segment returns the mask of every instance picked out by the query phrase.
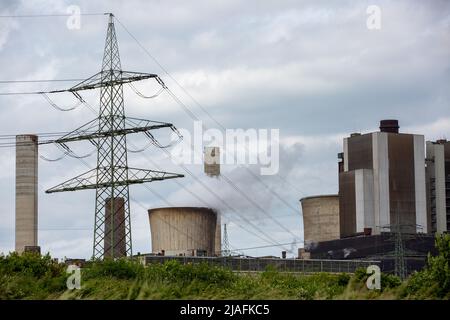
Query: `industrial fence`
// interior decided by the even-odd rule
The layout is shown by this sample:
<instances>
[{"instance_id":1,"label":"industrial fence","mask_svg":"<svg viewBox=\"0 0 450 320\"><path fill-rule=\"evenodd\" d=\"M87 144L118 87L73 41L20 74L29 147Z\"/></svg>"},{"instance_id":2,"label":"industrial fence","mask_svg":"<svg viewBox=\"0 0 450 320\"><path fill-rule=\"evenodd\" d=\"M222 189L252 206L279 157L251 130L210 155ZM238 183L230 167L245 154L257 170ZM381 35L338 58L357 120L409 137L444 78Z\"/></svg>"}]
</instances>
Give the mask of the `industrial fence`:
<instances>
[{"instance_id":1,"label":"industrial fence","mask_svg":"<svg viewBox=\"0 0 450 320\"><path fill-rule=\"evenodd\" d=\"M145 264L163 263L175 260L182 264L188 264L207 263L208 265L215 266L225 267L237 272L258 272L266 270L269 265L281 272L316 273L320 272L337 273L353 273L359 268L366 268L370 265L376 265L380 266L380 261L362 260L345 260L315 259L287 259L265 258L231 257L197 257L175 256L144 256Z\"/></svg>"}]
</instances>

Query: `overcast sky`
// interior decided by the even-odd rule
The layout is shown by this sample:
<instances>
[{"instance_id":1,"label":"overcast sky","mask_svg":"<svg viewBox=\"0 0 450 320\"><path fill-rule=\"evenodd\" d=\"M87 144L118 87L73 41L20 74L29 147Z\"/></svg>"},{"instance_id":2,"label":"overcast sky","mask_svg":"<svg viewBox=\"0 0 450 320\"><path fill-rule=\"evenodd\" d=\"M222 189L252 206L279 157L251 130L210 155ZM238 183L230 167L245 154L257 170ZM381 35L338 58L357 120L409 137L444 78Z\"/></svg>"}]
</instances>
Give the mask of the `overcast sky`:
<instances>
[{"instance_id":1,"label":"overcast sky","mask_svg":"<svg viewBox=\"0 0 450 320\"><path fill-rule=\"evenodd\" d=\"M200 180L279 243L303 240L299 198L311 195L337 193L337 154L342 148L342 138L352 132L369 132L377 129L380 118L399 119L401 132L424 134L427 141L450 136L450 1L233 1L4 1L0 2L0 15L65 14L69 5L78 5L83 13L112 12L164 68L225 128L280 129L280 171L278 175L261 177L272 193L244 169L229 165L222 168L227 176L270 213L270 219L222 180L205 177L200 165L187 166ZM100 70L107 22L107 16L82 16L80 29L67 29L67 17L17 18L0 18L0 60L1 80L61 79L86 78ZM96 166L94 155L86 159L87 166L79 160L70 158L55 162L39 161L39 245L56 257L90 257L92 250L95 199L93 190L45 195L44 190ZM199 195L206 203L221 210L228 227L230 244L237 249L269 244L240 228L239 224L254 231L253 227L242 222L191 176L187 175L178 184L173 181L156 182L146 186L130 186L134 252L150 252L151 246L147 209L167 205L155 192L172 205L201 205L186 189ZM96 117L84 106L70 112L61 112L54 109L40 96L0 96L0 135L69 131ZM115 23L123 70L157 73L181 100L210 128L218 127L138 45L120 25ZM0 253L14 250L15 165L14 148L0 148ZM177 127L192 130L192 119L165 93L155 99L143 100L125 88L126 115L174 123ZM159 150L154 148L128 157L131 166L186 173ZM0 92L24 91L63 88L71 83L0 84ZM368 30L366 8L376 4L381 10L381 30ZM250 255L280 255L281 247L244 251ZM70 95L51 96L56 103L67 107L77 102ZM49 144L40 148L42 156L57 158L61 151ZM151 95L158 87L148 81L135 85L143 94ZM79 154L91 153L90 143L76 143L72 148ZM84 97L93 107L98 108L98 92L88 92ZM130 138L131 145L138 149L146 145L146 140L138 135ZM249 168L258 174L258 167ZM280 228L273 218L285 227Z\"/></svg>"}]
</instances>

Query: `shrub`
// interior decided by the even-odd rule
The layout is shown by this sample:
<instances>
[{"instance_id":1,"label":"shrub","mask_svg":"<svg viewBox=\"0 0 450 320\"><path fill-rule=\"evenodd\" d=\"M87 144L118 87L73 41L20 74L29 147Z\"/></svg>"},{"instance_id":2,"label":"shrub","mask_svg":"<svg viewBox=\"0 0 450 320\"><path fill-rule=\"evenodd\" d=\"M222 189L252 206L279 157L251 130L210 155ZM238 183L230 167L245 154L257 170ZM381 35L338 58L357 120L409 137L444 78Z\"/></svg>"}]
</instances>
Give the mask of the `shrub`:
<instances>
[{"instance_id":1,"label":"shrub","mask_svg":"<svg viewBox=\"0 0 450 320\"><path fill-rule=\"evenodd\" d=\"M181 265L178 261L172 260L173 261L168 261L161 265L159 264L149 265L146 271L146 276L150 279L155 279L172 282L181 282L186 283L195 280L202 282L207 282L208 284L223 285L231 282L235 277L231 270L226 269L214 266L210 266L206 263Z\"/></svg>"},{"instance_id":2,"label":"shrub","mask_svg":"<svg viewBox=\"0 0 450 320\"><path fill-rule=\"evenodd\" d=\"M409 296L419 298L423 297L432 298L450 298L450 270L449 266L450 256L450 234L436 235L435 245L438 251L438 255L434 257L429 254L426 267L422 270L413 274L408 281L401 296Z\"/></svg>"},{"instance_id":3,"label":"shrub","mask_svg":"<svg viewBox=\"0 0 450 320\"><path fill-rule=\"evenodd\" d=\"M11 253L7 256L0 256L0 299L43 299L54 293L60 293L64 291L66 287L66 282L67 276L65 272L65 266L52 260L49 254L43 256L33 253L24 253L20 255L16 253Z\"/></svg>"},{"instance_id":4,"label":"shrub","mask_svg":"<svg viewBox=\"0 0 450 320\"><path fill-rule=\"evenodd\" d=\"M351 278L349 274L343 273L342 273L338 275L337 280L337 284L340 286L347 286Z\"/></svg>"},{"instance_id":5,"label":"shrub","mask_svg":"<svg viewBox=\"0 0 450 320\"><path fill-rule=\"evenodd\" d=\"M98 278L111 277L119 279L134 279L138 277L143 275L144 271L144 267L136 261L131 260L127 259L119 259L115 260L111 259L106 259L102 261L95 261L83 268L82 273L84 279Z\"/></svg>"},{"instance_id":6,"label":"shrub","mask_svg":"<svg viewBox=\"0 0 450 320\"><path fill-rule=\"evenodd\" d=\"M22 253L21 255L15 252L14 252L5 257L3 256L0 257L0 271L2 274L13 275L18 273L22 274L26 274L35 277L39 278L45 275L52 276L56 276L61 274L64 270L64 266L53 261L49 254L42 256L38 254L29 252Z\"/></svg>"}]
</instances>

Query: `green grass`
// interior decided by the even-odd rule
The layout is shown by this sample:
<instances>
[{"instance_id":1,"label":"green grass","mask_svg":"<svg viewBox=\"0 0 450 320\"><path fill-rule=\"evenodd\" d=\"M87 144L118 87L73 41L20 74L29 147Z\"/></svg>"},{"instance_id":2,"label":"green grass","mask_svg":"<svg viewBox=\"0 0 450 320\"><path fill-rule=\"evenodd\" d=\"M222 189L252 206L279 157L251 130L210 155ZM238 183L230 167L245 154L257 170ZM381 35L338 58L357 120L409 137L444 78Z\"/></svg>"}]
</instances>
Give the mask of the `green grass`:
<instances>
[{"instance_id":1,"label":"green grass","mask_svg":"<svg viewBox=\"0 0 450 320\"><path fill-rule=\"evenodd\" d=\"M145 267L137 262L124 259L114 261L110 260L90 262L82 271L81 290L68 290L66 286L67 275L65 265L54 262L49 255L43 256L31 254L0 256L0 299L246 299L291 299L300 300L323 299L450 299L450 273L449 268L450 246L450 235L436 238L436 245L440 254L435 257L429 257L427 266L424 270L414 273L405 281L401 282L399 278L392 275L382 274L381 283L381 290L368 290L365 285L368 276L364 270L357 270L354 275L320 273L312 275L281 273L271 267L261 273L236 274L227 269L200 264L182 265L175 261L170 261L164 264L156 264Z\"/></svg>"}]
</instances>

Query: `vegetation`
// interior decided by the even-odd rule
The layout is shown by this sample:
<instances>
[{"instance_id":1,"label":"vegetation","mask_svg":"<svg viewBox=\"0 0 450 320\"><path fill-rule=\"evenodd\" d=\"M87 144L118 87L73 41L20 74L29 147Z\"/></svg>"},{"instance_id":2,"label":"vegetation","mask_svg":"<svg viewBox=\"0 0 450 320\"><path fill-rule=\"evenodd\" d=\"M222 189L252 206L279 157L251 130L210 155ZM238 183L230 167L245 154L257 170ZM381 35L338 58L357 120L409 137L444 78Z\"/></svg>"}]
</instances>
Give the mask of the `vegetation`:
<instances>
[{"instance_id":1,"label":"vegetation","mask_svg":"<svg viewBox=\"0 0 450 320\"><path fill-rule=\"evenodd\" d=\"M91 262L82 269L81 290L67 290L66 283L69 275L64 264L53 261L49 255L44 256L28 253L20 255L12 253L7 256L0 256L0 299L299 299L303 300L316 299L450 299L450 272L449 268L450 248L450 234L436 238L436 245L440 255L433 257L429 255L426 269L413 274L403 283L395 275L381 274L381 290L368 290L365 284L368 276L364 270L357 270L354 275L320 273L312 275L301 275L281 273L273 268L268 268L265 272L252 274L237 274L227 269L200 264L182 265L175 261L145 267L137 262L124 259L115 261L109 260Z\"/></svg>"}]
</instances>

